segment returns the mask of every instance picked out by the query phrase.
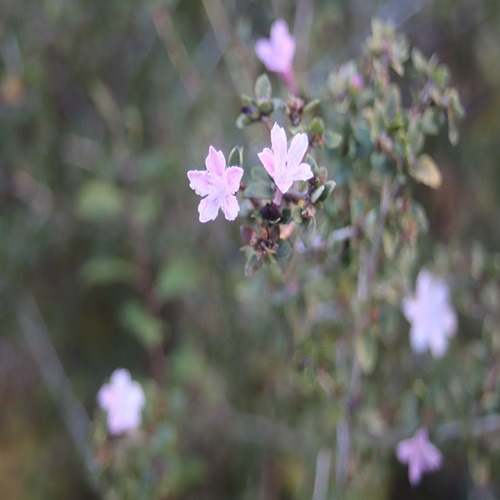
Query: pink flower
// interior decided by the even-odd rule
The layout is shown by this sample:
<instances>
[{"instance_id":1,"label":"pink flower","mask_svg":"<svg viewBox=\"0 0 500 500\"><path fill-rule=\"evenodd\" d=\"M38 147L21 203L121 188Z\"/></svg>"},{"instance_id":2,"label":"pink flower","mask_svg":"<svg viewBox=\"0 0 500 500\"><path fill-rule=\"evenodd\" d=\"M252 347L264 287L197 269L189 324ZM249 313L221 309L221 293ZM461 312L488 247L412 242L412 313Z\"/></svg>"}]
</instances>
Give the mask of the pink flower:
<instances>
[{"instance_id":1,"label":"pink flower","mask_svg":"<svg viewBox=\"0 0 500 500\"><path fill-rule=\"evenodd\" d=\"M417 352L422 352L429 348L433 356L437 358L442 357L446 351L449 337L455 334L457 327L457 317L449 299L449 290L444 280L434 276L425 268L420 271L417 280L415 297L407 297L403 299L402 306L403 313L411 324L410 336L412 348Z\"/></svg>"},{"instance_id":2,"label":"pink flower","mask_svg":"<svg viewBox=\"0 0 500 500\"><path fill-rule=\"evenodd\" d=\"M414 486L418 485L424 473L437 470L441 465L443 457L438 448L431 443L428 438L428 434L426 428L421 428L415 433L414 437L401 441L397 446L396 454L399 461L404 464L408 464L409 476L410 485Z\"/></svg>"},{"instance_id":3,"label":"pink flower","mask_svg":"<svg viewBox=\"0 0 500 500\"><path fill-rule=\"evenodd\" d=\"M256 53L259 58L264 64L268 70L278 73L283 78L291 93L297 93L297 88L292 63L294 57L296 45L294 37L290 35L286 22L282 19L278 19L273 24L271 28L270 39L261 39L257 41L255 48Z\"/></svg>"},{"instance_id":4,"label":"pink flower","mask_svg":"<svg viewBox=\"0 0 500 500\"><path fill-rule=\"evenodd\" d=\"M272 152L269 148L265 148L258 156L260 160L269 174L273 179L283 195L290 189L294 181L301 181L310 179L313 175L310 165L301 162L308 148L308 141L307 134L303 133L297 134L292 140L289 148L287 151L287 140L285 130L275 123L271 131Z\"/></svg>"},{"instance_id":5,"label":"pink flower","mask_svg":"<svg viewBox=\"0 0 500 500\"><path fill-rule=\"evenodd\" d=\"M145 396L141 385L137 381L132 381L131 376L129 371L125 369L117 369L112 373L109 384L104 384L99 391L97 397L98 403L107 413L107 422L108 430L111 435L117 435L127 431L131 431L137 429L141 424L141 411L145 403Z\"/></svg>"},{"instance_id":6,"label":"pink flower","mask_svg":"<svg viewBox=\"0 0 500 500\"><path fill-rule=\"evenodd\" d=\"M240 182L243 175L243 169L238 167L230 167L226 169L226 161L223 153L210 146L208 155L205 162L207 170L205 171L192 170L187 173L190 182L190 186L199 196L207 196L200 203L198 208L199 214L199 220L203 223L216 218L218 214L219 208L223 211L227 220L235 220L239 211L239 206L235 194L238 190L240 186Z\"/></svg>"}]
</instances>

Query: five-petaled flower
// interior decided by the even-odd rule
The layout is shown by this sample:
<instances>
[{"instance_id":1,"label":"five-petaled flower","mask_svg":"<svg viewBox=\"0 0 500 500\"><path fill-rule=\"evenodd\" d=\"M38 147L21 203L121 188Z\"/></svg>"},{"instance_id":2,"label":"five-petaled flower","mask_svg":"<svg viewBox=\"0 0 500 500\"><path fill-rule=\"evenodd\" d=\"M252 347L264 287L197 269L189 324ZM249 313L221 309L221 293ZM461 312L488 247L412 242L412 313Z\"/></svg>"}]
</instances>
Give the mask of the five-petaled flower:
<instances>
[{"instance_id":1,"label":"five-petaled flower","mask_svg":"<svg viewBox=\"0 0 500 500\"><path fill-rule=\"evenodd\" d=\"M133 431L140 427L141 423L141 412L145 402L145 396L141 385L137 382L132 380L129 370L124 369L117 369L111 374L110 383L104 384L99 391L97 397L98 403L107 413L107 424L108 430L111 435L118 435L128 431Z\"/></svg>"},{"instance_id":2,"label":"five-petaled flower","mask_svg":"<svg viewBox=\"0 0 500 500\"><path fill-rule=\"evenodd\" d=\"M298 89L295 81L295 77L292 64L296 47L296 43L294 38L289 32L286 22L282 19L278 19L272 24L270 35L270 39L259 39L254 47L257 55L269 71L276 72L284 81L291 93L296 94Z\"/></svg>"},{"instance_id":3,"label":"five-petaled flower","mask_svg":"<svg viewBox=\"0 0 500 500\"><path fill-rule=\"evenodd\" d=\"M308 148L308 138L306 133L300 133L295 135L291 142L289 150L287 147L287 140L285 130L275 123L271 131L272 152L269 148L265 148L258 156L260 160L269 174L273 179L281 193L285 194L290 188L294 181L302 181L310 179L314 175L309 164L301 162Z\"/></svg>"},{"instance_id":4,"label":"five-petaled flower","mask_svg":"<svg viewBox=\"0 0 500 500\"><path fill-rule=\"evenodd\" d=\"M437 470L441 465L443 457L438 448L429 441L426 428L421 428L415 433L414 437L401 441L397 446L396 454L399 461L404 464L408 464L408 471L410 484L414 486L418 485L424 473Z\"/></svg>"},{"instance_id":5,"label":"five-petaled flower","mask_svg":"<svg viewBox=\"0 0 500 500\"><path fill-rule=\"evenodd\" d=\"M417 278L415 297L404 297L402 304L403 313L411 324L410 336L412 348L417 352L422 352L429 348L433 356L437 358L442 357L446 351L449 337L455 334L457 327L457 318L449 298L449 288L443 279L433 276L431 272L424 268L420 272Z\"/></svg>"},{"instance_id":6,"label":"five-petaled flower","mask_svg":"<svg viewBox=\"0 0 500 500\"><path fill-rule=\"evenodd\" d=\"M223 210L226 220L235 220L239 211L239 205L235 195L239 188L241 179L243 175L243 168L231 166L226 169L226 161L223 153L210 146L208 155L206 159L206 171L191 170L187 174L190 181L190 186L199 196L207 196L200 203L198 208L199 214L199 220L203 223L216 218L218 214L219 208Z\"/></svg>"}]
</instances>

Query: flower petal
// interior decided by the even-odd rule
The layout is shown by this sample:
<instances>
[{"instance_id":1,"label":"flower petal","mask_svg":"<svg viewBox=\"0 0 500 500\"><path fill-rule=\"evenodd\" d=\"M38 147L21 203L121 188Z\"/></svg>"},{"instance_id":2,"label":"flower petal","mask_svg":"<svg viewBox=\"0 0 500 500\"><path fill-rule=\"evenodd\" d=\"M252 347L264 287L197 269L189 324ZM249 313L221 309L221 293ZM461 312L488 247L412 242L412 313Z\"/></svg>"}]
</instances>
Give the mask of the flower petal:
<instances>
[{"instance_id":1,"label":"flower petal","mask_svg":"<svg viewBox=\"0 0 500 500\"><path fill-rule=\"evenodd\" d=\"M236 193L239 189L241 180L244 172L242 168L238 167L229 167L226 171L227 187L230 193Z\"/></svg>"},{"instance_id":2,"label":"flower petal","mask_svg":"<svg viewBox=\"0 0 500 500\"><path fill-rule=\"evenodd\" d=\"M309 179L313 177L313 173L309 164L305 163L300 164L292 167L288 167L289 169L288 173L291 180L296 181L304 181Z\"/></svg>"},{"instance_id":3,"label":"flower petal","mask_svg":"<svg viewBox=\"0 0 500 500\"><path fill-rule=\"evenodd\" d=\"M284 166L287 159L287 142L285 130L275 123L271 131L271 140L275 161L275 170L279 170L280 166Z\"/></svg>"},{"instance_id":4,"label":"flower petal","mask_svg":"<svg viewBox=\"0 0 500 500\"><path fill-rule=\"evenodd\" d=\"M237 200L236 196L232 195L233 194L228 194L221 199L221 208L224 213L226 219L231 221L236 219L240 208Z\"/></svg>"},{"instance_id":5,"label":"flower petal","mask_svg":"<svg viewBox=\"0 0 500 500\"><path fill-rule=\"evenodd\" d=\"M213 186L212 179L212 175L210 172L204 171L193 170L186 173L190 181L190 188L194 190L197 195L201 196L205 196L209 194Z\"/></svg>"},{"instance_id":6,"label":"flower petal","mask_svg":"<svg viewBox=\"0 0 500 500\"><path fill-rule=\"evenodd\" d=\"M262 152L258 154L258 156L263 165L270 176L274 178L275 174L275 158L273 153L269 148L265 148Z\"/></svg>"},{"instance_id":7,"label":"flower petal","mask_svg":"<svg viewBox=\"0 0 500 500\"><path fill-rule=\"evenodd\" d=\"M303 133L299 133L293 137L290 146L287 157L288 168L292 167L297 166L301 163L307 150L309 142L308 139L307 134ZM311 174L312 177L312 171Z\"/></svg>"},{"instance_id":8,"label":"flower petal","mask_svg":"<svg viewBox=\"0 0 500 500\"><path fill-rule=\"evenodd\" d=\"M421 462L418 460L414 460L409 462L409 481L411 485L411 486L415 486L419 484L424 471Z\"/></svg>"},{"instance_id":9,"label":"flower petal","mask_svg":"<svg viewBox=\"0 0 500 500\"><path fill-rule=\"evenodd\" d=\"M217 216L220 205L218 197L214 195L210 195L200 201L198 209L199 213L199 219L202 223L206 222L210 220L214 220Z\"/></svg>"},{"instance_id":10,"label":"flower petal","mask_svg":"<svg viewBox=\"0 0 500 500\"><path fill-rule=\"evenodd\" d=\"M261 39L256 42L255 51L258 57L267 68L267 69L271 71L275 71L275 66L274 62L275 60L271 43L268 39Z\"/></svg>"},{"instance_id":11,"label":"flower petal","mask_svg":"<svg viewBox=\"0 0 500 500\"><path fill-rule=\"evenodd\" d=\"M99 391L97 395L97 399L98 403L101 408L105 409L109 408L112 404L113 398L113 392L111 387L110 384L104 384Z\"/></svg>"},{"instance_id":12,"label":"flower petal","mask_svg":"<svg viewBox=\"0 0 500 500\"><path fill-rule=\"evenodd\" d=\"M407 439L398 443L396 451L396 455L400 463L404 464L408 463L409 459L411 455L412 449L411 439Z\"/></svg>"},{"instance_id":13,"label":"flower petal","mask_svg":"<svg viewBox=\"0 0 500 500\"><path fill-rule=\"evenodd\" d=\"M410 342L413 350L417 353L421 353L425 351L428 346L428 337L427 332L423 330L422 326L417 324L418 325L413 325L410 331Z\"/></svg>"},{"instance_id":14,"label":"flower petal","mask_svg":"<svg viewBox=\"0 0 500 500\"><path fill-rule=\"evenodd\" d=\"M276 184L281 192L281 193L286 194L293 184L293 181L287 173L288 172L281 172L281 173L280 177L279 174L274 177L274 180Z\"/></svg>"},{"instance_id":15,"label":"flower petal","mask_svg":"<svg viewBox=\"0 0 500 500\"><path fill-rule=\"evenodd\" d=\"M275 57L275 65L281 68L279 71L284 71L291 66L295 51L296 45L295 39L290 33L286 22L282 19L277 19L273 24L271 28L270 37Z\"/></svg>"},{"instance_id":16,"label":"flower petal","mask_svg":"<svg viewBox=\"0 0 500 500\"><path fill-rule=\"evenodd\" d=\"M207 170L218 176L222 176L225 170L226 165L226 161L224 155L221 151L216 151L211 145L209 148L209 153L207 157L205 162Z\"/></svg>"}]
</instances>

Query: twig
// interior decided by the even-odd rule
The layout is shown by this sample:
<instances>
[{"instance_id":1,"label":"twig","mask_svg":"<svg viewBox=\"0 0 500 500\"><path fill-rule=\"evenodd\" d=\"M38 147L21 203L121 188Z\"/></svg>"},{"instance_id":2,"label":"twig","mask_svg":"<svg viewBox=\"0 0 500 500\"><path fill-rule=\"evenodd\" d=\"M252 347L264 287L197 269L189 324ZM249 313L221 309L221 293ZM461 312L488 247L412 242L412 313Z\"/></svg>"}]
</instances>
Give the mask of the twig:
<instances>
[{"instance_id":1,"label":"twig","mask_svg":"<svg viewBox=\"0 0 500 500\"><path fill-rule=\"evenodd\" d=\"M331 462L332 457L330 449L323 448L318 452L316 464L316 472L314 484L313 496L313 500L327 500L329 481Z\"/></svg>"},{"instance_id":2,"label":"twig","mask_svg":"<svg viewBox=\"0 0 500 500\"><path fill-rule=\"evenodd\" d=\"M396 176L390 188L388 179L383 185L379 212L378 214L372 246L368 254L360 249L360 268L358 274L357 297L357 308L355 318L353 335L354 343L363 335L369 320L369 314L366 308L370 288L378 266L378 262L387 215L391 204L400 189L400 180ZM351 446L351 434L354 418L356 403L360 388L361 371L357 354L354 349L353 352L348 391L345 399L344 416L337 428L336 480L338 488L344 488L347 477Z\"/></svg>"},{"instance_id":3,"label":"twig","mask_svg":"<svg viewBox=\"0 0 500 500\"><path fill-rule=\"evenodd\" d=\"M178 32L167 8L165 5L157 5L150 13L150 15L158 35L164 43L167 52L172 63L179 73L180 78L185 88L187 93L192 100L196 97L200 89L202 79L197 69L191 61L187 50Z\"/></svg>"},{"instance_id":4,"label":"twig","mask_svg":"<svg viewBox=\"0 0 500 500\"><path fill-rule=\"evenodd\" d=\"M252 88L251 83L254 79L252 70L247 69L251 66L246 53L246 49L233 33L232 25L227 15L225 8L220 0L202 0L202 2L213 30L216 40L232 81L234 87L238 95L249 92ZM231 47L232 49L231 53L227 50ZM230 60L234 57L235 60Z\"/></svg>"},{"instance_id":5,"label":"twig","mask_svg":"<svg viewBox=\"0 0 500 500\"><path fill-rule=\"evenodd\" d=\"M60 411L65 425L79 455L83 462L85 462L87 447L87 439L90 422L87 412L73 391L70 383L59 358L53 346L34 298L30 295L18 315L18 319L21 325L21 330L32 358L37 366L43 380Z\"/></svg>"}]
</instances>

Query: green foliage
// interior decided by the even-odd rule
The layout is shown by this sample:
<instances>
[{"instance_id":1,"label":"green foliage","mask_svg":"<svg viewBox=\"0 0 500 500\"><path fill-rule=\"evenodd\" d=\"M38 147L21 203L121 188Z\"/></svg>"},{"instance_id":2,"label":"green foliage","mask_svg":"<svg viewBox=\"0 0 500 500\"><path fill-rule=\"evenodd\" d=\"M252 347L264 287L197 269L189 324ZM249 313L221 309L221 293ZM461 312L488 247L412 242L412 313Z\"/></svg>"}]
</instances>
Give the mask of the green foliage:
<instances>
[{"instance_id":1,"label":"green foliage","mask_svg":"<svg viewBox=\"0 0 500 500\"><path fill-rule=\"evenodd\" d=\"M1 432L0 498L87 498L96 494L109 498L312 498L319 449L331 451L329 487L336 488L337 434L348 400L355 419L349 467L349 491L328 491L338 498L387 498L396 441L425 424L448 458L463 449L469 481L492 489L498 476L498 449L495 434L475 435L492 423L500 408L497 366L500 353L497 220L499 194L498 167L498 2L481 1L473 7L442 0L407 13L404 29L416 44L436 51L451 69L409 45L397 29L377 21L360 57L337 70L341 57L367 32L365 20L378 5L315 2L313 30L306 34L307 21L297 18L298 51L309 56L309 69L296 57L300 96L290 96L275 74L256 78L254 45L276 14L257 2L202 2L149 2L115 1L91 2L6 2L0 9L3 22L0 37L0 137L2 155L0 237L0 284L3 333L0 343L0 400L7 410ZM126 366L139 376L148 398L140 431L132 436L108 437L102 410L94 413L87 470L65 427L74 408L66 405L63 379L57 379L54 399L22 334L29 300L34 300L75 395L92 414L98 387L116 366ZM413 290L418 267L423 264L449 280L461 327L442 361L410 352L407 325L400 312L401 298ZM223 150L236 143L227 164L245 167L245 187L239 195L244 233L241 244L235 226L222 221L200 227L185 171L202 167L209 143ZM277 192L263 167L254 167L257 152L269 144L268 128L275 120L287 128L288 134L307 133L314 180L296 185L277 211L270 206ZM359 308L357 277L380 233L380 251L366 306ZM362 373L359 393L349 401L350 362L357 358ZM384 189L397 179L399 186L387 207L380 205ZM280 15L293 20L295 5L283 3ZM387 214L382 234L376 228L386 207ZM467 120L456 89L467 104ZM432 238L447 242L433 250Z\"/></svg>"},{"instance_id":2,"label":"green foliage","mask_svg":"<svg viewBox=\"0 0 500 500\"><path fill-rule=\"evenodd\" d=\"M156 345L162 342L164 338L165 324L155 317L138 301L130 301L123 304L120 313L121 323L126 330L137 338L137 339L146 349Z\"/></svg>"}]
</instances>

